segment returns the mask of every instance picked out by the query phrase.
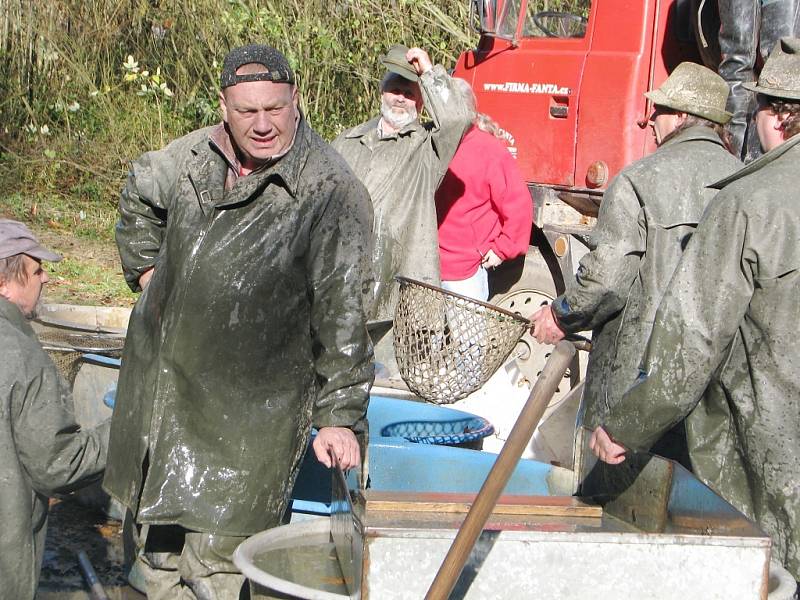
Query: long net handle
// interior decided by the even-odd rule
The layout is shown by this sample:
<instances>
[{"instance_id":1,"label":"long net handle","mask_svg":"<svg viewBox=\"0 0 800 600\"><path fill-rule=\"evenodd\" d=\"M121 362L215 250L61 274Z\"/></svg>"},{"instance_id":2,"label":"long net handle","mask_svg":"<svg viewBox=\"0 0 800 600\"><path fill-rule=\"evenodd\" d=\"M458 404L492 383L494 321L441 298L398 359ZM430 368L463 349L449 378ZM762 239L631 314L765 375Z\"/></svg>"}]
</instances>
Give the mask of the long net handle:
<instances>
[{"instance_id":1,"label":"long net handle","mask_svg":"<svg viewBox=\"0 0 800 600\"><path fill-rule=\"evenodd\" d=\"M447 600L475 544L543 414L571 362L576 351L572 343L562 340L556 347L540 375L513 428L457 534L439 571L425 596L426 600Z\"/></svg>"}]
</instances>

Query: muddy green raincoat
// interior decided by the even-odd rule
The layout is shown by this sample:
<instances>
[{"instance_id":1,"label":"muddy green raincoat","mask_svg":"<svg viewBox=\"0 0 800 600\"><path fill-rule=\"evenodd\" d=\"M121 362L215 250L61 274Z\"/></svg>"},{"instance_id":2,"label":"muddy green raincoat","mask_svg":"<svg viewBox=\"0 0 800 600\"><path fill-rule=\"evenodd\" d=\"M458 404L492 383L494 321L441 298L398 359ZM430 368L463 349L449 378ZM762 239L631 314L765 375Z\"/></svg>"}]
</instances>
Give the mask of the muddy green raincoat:
<instances>
[{"instance_id":1,"label":"muddy green raincoat","mask_svg":"<svg viewBox=\"0 0 800 600\"><path fill-rule=\"evenodd\" d=\"M593 236L593 248L582 259L575 279L568 286L567 291L553 302L553 309L562 328L569 333L593 329L593 349L589 358L584 395L584 424L592 428L600 423L610 404L634 382L659 301L678 261L706 206L716 192L705 187L732 173L741 166L740 162L727 152L717 134L705 126L695 126L678 133L650 155L625 168L611 184L604 195Z\"/></svg>"},{"instance_id":2,"label":"muddy green raincoat","mask_svg":"<svg viewBox=\"0 0 800 600\"><path fill-rule=\"evenodd\" d=\"M363 428L373 371L371 346L366 332L362 294L369 281L363 270L369 257L370 206L367 193L339 156L301 120L291 149L275 163L237 180L226 192L225 181L229 165L218 145L209 137L213 128L196 131L155 152L147 153L134 163L121 199L117 239L126 278L135 290L141 273L154 264L154 275L132 312L121 368L104 488L133 511L139 523L179 525L190 530L233 536L248 535L280 523L312 425Z\"/></svg>"},{"instance_id":3,"label":"muddy green raincoat","mask_svg":"<svg viewBox=\"0 0 800 600\"><path fill-rule=\"evenodd\" d=\"M345 132L332 141L334 148L339 151L369 191L374 209L374 234L373 265L376 280L373 305L369 315L371 320L393 320L398 291L394 276L401 275L439 285L440 281L437 222L434 195L460 142L462 136L470 124L470 116L461 96L453 87L452 80L439 64L419 78L425 109L433 120L425 125L415 121L396 133L381 138L378 131L380 116Z\"/></svg>"},{"instance_id":4,"label":"muddy green raincoat","mask_svg":"<svg viewBox=\"0 0 800 600\"><path fill-rule=\"evenodd\" d=\"M45 543L49 496L82 487L99 478L105 463L109 425L105 423L92 430L82 430L74 418L71 394L55 365L42 348L35 334L17 306L0 297L0 447L0 599L32 600L35 596Z\"/></svg>"},{"instance_id":5,"label":"muddy green raincoat","mask_svg":"<svg viewBox=\"0 0 800 600\"><path fill-rule=\"evenodd\" d=\"M647 347L641 381L625 395L606 418L604 426L617 441L634 450L647 450L661 433L686 416L689 446L706 446L706 461L698 466L698 474L710 478L741 454L747 478L722 481L717 489L725 497L733 496L750 486L755 518L774 540L773 555L800 579L800 337L798 330L800 315L800 140L799 134L716 185L722 189L708 208L663 297ZM725 398L733 421L726 436L693 428L691 413L708 410L702 396L710 381L717 390L717 398Z\"/></svg>"}]
</instances>

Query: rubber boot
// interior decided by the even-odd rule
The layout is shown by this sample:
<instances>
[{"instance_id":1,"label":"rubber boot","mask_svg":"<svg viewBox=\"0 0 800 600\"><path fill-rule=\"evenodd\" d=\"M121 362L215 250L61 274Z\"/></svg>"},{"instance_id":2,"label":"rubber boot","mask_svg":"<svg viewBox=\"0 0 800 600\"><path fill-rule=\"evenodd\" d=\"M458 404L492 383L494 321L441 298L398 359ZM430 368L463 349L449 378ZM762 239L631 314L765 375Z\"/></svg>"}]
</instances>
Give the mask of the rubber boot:
<instances>
[{"instance_id":1,"label":"rubber boot","mask_svg":"<svg viewBox=\"0 0 800 600\"><path fill-rule=\"evenodd\" d=\"M783 37L789 36L796 37L800 35L800 0L761 0L759 52L762 64L768 57L777 42ZM759 157L762 151L755 127L751 125L748 129L743 150L743 158L745 162L749 162ZM752 110L756 110L753 105Z\"/></svg>"},{"instance_id":2,"label":"rubber boot","mask_svg":"<svg viewBox=\"0 0 800 600\"><path fill-rule=\"evenodd\" d=\"M789 36L794 37L800 36L800 0L762 0L761 13L760 52L762 60L765 61L780 38Z\"/></svg>"},{"instance_id":3,"label":"rubber boot","mask_svg":"<svg viewBox=\"0 0 800 600\"><path fill-rule=\"evenodd\" d=\"M733 115L726 128L731 137L731 150L737 158L745 160L751 151L750 145L752 137L755 133L755 127L753 127L753 117L756 107L755 94L744 88L741 81L729 81L730 93L726 108ZM756 149L757 153L760 149L760 145ZM758 140L756 135L756 144Z\"/></svg>"},{"instance_id":4,"label":"rubber boot","mask_svg":"<svg viewBox=\"0 0 800 600\"><path fill-rule=\"evenodd\" d=\"M731 90L726 109L734 115L726 128L731 136L732 148L735 154L741 158L747 129L755 102L753 94L742 87L742 83L756 80L755 69L758 50L758 26L760 19L760 0L718 0L720 22L719 41L722 58L719 67L719 73L729 84Z\"/></svg>"}]
</instances>

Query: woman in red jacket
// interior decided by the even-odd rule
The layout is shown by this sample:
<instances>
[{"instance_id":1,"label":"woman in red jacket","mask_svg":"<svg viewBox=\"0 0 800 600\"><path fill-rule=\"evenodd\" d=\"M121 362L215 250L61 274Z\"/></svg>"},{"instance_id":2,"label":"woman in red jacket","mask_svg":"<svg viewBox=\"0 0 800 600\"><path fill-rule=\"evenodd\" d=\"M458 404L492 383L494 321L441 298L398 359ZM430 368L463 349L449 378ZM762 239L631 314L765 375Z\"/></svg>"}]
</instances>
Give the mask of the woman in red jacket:
<instances>
[{"instance_id":1,"label":"woman in red jacket","mask_svg":"<svg viewBox=\"0 0 800 600\"><path fill-rule=\"evenodd\" d=\"M532 208L531 197L511 155L502 139L502 131L490 117L476 112L474 95L467 81L456 79L458 89L463 95L474 116L473 125L464 136L435 195L437 213L442 285L445 289L483 301L489 299L487 270L525 253L529 245L532 223Z\"/></svg>"}]
</instances>

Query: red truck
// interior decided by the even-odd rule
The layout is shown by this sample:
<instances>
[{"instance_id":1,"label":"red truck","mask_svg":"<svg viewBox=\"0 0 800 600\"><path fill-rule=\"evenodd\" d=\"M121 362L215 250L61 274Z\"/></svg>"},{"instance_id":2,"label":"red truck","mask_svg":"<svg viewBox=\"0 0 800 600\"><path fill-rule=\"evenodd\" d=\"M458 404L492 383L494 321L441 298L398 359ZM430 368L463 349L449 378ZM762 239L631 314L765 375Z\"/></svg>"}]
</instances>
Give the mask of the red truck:
<instances>
[{"instance_id":1,"label":"red truck","mask_svg":"<svg viewBox=\"0 0 800 600\"><path fill-rule=\"evenodd\" d=\"M681 60L701 61L697 40L699 0L565 0L557 4L569 7L569 12L547 10L554 0L476 0L472 10L481 32L478 47L461 54L454 74L468 81L476 94L479 110L493 116L508 134L511 149L529 186L534 206L534 227L528 256L503 266L492 279L492 302L526 316L564 289L564 279L571 277L576 265L573 256L586 251L579 242L592 229L604 189L620 169L656 149L647 121L653 107L642 93L660 84ZM528 376L536 376L544 357L530 337L522 341L531 357L525 370Z\"/></svg>"}]
</instances>

